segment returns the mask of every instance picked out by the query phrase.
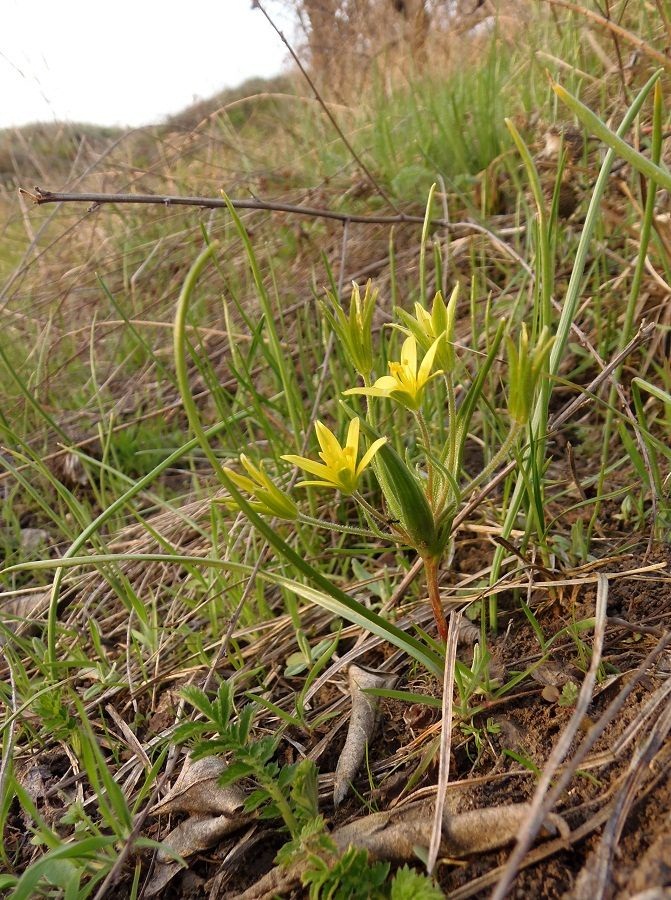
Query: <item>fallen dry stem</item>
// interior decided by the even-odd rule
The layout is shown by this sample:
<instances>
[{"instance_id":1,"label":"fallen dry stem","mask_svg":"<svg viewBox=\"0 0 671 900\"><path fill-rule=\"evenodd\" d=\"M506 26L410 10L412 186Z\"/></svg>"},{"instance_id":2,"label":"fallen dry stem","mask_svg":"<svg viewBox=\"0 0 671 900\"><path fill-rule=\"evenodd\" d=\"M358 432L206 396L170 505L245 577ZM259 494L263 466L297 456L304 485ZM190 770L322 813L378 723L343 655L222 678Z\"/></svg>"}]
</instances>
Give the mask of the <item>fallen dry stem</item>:
<instances>
[{"instance_id":1,"label":"fallen dry stem","mask_svg":"<svg viewBox=\"0 0 671 900\"><path fill-rule=\"evenodd\" d=\"M449 778L453 717L454 678L457 654L457 646L461 623L461 612L454 610L450 614L446 648L446 654L443 684L443 697L439 762L439 773L432 830L427 865L427 869L431 874L434 870L441 843L444 809Z\"/></svg>"},{"instance_id":2,"label":"fallen dry stem","mask_svg":"<svg viewBox=\"0 0 671 900\"><path fill-rule=\"evenodd\" d=\"M634 47L668 71L671 71L671 61L666 55L652 47L643 39L622 27L610 19L584 7L567 0L545 0L545 2L568 10L575 13L609 31L615 36L620 38Z\"/></svg>"},{"instance_id":3,"label":"fallen dry stem","mask_svg":"<svg viewBox=\"0 0 671 900\"><path fill-rule=\"evenodd\" d=\"M608 580L604 574L598 574L594 638L591 661L583 682L573 714L552 751L540 777L530 808L529 814L519 833L516 846L507 864L502 877L494 892L492 900L503 900L516 876L519 865L538 832L548 812L547 793L554 775L566 756L586 714L592 696L598 670L601 660L607 618Z\"/></svg>"},{"instance_id":4,"label":"fallen dry stem","mask_svg":"<svg viewBox=\"0 0 671 900\"><path fill-rule=\"evenodd\" d=\"M383 859L398 862L410 861L416 858L416 848L428 846L434 815L433 801L421 801L397 807L392 811L372 814L336 829L330 836L339 851L343 852L350 846L366 850L371 861ZM443 814L440 854L453 859L461 859L505 846L512 841L529 808L527 804L512 804L472 810L455 815ZM278 891L286 891L298 884L305 869L305 862L290 869L275 868L250 888L239 896L239 900L258 900L276 895ZM562 817L552 814L546 817L544 824L549 833L560 833L565 840L570 832Z\"/></svg>"}]
</instances>

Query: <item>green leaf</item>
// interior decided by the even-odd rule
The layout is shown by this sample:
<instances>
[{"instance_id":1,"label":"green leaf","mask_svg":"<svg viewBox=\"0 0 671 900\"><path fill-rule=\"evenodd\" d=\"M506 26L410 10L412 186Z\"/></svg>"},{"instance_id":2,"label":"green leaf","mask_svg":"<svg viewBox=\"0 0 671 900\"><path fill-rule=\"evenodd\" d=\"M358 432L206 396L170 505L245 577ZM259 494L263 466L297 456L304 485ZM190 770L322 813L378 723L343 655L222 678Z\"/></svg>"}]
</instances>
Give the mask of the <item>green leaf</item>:
<instances>
[{"instance_id":1,"label":"green leaf","mask_svg":"<svg viewBox=\"0 0 671 900\"><path fill-rule=\"evenodd\" d=\"M657 165L638 151L616 134L591 110L558 84L553 84L553 90L558 97L580 120L589 130L606 144L621 158L630 163L632 167L647 177L654 183L671 191L671 173ZM655 81L660 77L661 69L654 77Z\"/></svg>"},{"instance_id":2,"label":"green leaf","mask_svg":"<svg viewBox=\"0 0 671 900\"><path fill-rule=\"evenodd\" d=\"M402 868L398 869L391 885L390 900L441 900L444 896L443 892L430 877L411 868L406 864Z\"/></svg>"}]
</instances>

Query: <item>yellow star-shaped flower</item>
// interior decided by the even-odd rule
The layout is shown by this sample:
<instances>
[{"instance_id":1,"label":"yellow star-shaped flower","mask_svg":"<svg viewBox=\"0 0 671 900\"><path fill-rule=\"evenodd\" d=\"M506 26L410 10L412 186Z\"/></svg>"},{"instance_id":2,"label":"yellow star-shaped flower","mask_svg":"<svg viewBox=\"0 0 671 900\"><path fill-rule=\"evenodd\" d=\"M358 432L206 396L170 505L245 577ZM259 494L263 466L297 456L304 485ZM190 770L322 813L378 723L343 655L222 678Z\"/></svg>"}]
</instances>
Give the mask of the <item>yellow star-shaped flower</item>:
<instances>
[{"instance_id":1,"label":"yellow star-shaped flower","mask_svg":"<svg viewBox=\"0 0 671 900\"><path fill-rule=\"evenodd\" d=\"M299 486L321 486L339 490L346 495L350 495L356 491L361 475L381 446L386 442L386 438L380 438L374 441L357 465L360 422L359 418L353 418L349 424L346 443L343 447L332 432L321 422L316 422L315 429L321 449L319 453L322 463L307 458L294 455L283 455L283 459L316 476L320 480L299 482Z\"/></svg>"},{"instance_id":2,"label":"yellow star-shaped flower","mask_svg":"<svg viewBox=\"0 0 671 900\"><path fill-rule=\"evenodd\" d=\"M345 391L345 395L359 394L368 396L389 398L397 401L411 410L420 409L424 388L431 379L442 373L443 370L431 371L442 336L441 334L429 348L418 370L417 361L417 343L415 337L409 336L403 343L399 362L389 362L389 374L378 379L372 387L356 388Z\"/></svg>"}]
</instances>

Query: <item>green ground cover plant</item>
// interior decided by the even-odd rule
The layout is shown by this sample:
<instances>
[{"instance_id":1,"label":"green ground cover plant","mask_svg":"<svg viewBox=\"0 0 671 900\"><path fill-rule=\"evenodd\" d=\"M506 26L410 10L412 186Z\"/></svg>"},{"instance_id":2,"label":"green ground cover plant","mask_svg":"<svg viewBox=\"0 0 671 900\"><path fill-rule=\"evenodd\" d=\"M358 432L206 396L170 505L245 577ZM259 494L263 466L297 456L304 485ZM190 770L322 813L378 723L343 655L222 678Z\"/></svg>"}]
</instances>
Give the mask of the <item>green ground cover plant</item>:
<instances>
[{"instance_id":1,"label":"green ground cover plant","mask_svg":"<svg viewBox=\"0 0 671 900\"><path fill-rule=\"evenodd\" d=\"M668 228L668 2L611 4L607 17L593 5L521 3L526 33L510 38L504 16L463 39L462 56L444 61L435 44L424 68L392 79L380 68L357 98L308 97L292 78L231 96L140 134L68 133L51 151L29 141L0 198L4 219L0 269L5 336L0 343L0 492L2 567L0 574L0 888L8 897L201 896L419 897L471 896L511 880L493 850L555 828L575 855L560 876L538 856L526 861L517 883L530 897L571 890L593 870L612 875L616 862L609 832L628 835L618 877L625 885L637 858L664 837L663 815L651 814L649 835L625 821L633 803L668 790L655 773L668 769L664 655L669 628L668 560L671 385L668 350L671 237ZM360 769L342 802L333 800L333 781L354 701L344 675L353 663L396 676L394 687L363 689L371 704ZM210 197L224 201L223 209L125 203L29 205L28 191L45 176L44 190ZM552 788L576 775L548 819L538 813ZM502 807L513 810L515 825L497 830L486 816ZM309 213L235 205L250 195ZM322 104L329 106L372 181L333 128ZM483 814L456 840L465 810ZM558 762L552 754L570 732L576 740ZM632 760L645 751L655 761L638 774ZM409 808L407 836L393 815ZM633 721L616 718L629 696Z\"/></svg>"}]
</instances>

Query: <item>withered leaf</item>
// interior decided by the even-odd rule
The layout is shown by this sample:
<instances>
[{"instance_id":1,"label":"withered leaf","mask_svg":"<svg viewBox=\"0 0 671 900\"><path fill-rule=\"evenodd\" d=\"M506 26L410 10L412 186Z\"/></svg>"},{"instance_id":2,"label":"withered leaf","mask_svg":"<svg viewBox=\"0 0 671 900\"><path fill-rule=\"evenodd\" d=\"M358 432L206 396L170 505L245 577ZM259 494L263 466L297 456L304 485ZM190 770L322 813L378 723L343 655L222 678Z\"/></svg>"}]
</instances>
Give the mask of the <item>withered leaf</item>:
<instances>
[{"instance_id":1,"label":"withered leaf","mask_svg":"<svg viewBox=\"0 0 671 900\"><path fill-rule=\"evenodd\" d=\"M399 807L389 812L375 813L337 829L329 835L342 853L350 846L368 851L370 862L382 859L399 862L416 859L416 847L428 847L432 829L434 805L433 801L421 801ZM473 810L458 814L444 813L440 854L455 859L500 848L514 841L521 825L529 813L529 804L514 804ZM254 885L238 896L238 900L268 900L282 891L287 891L298 883L301 873L300 867L285 868L276 867ZM560 816L548 813L544 825L546 831L551 834L558 832L565 837L569 834L569 828Z\"/></svg>"},{"instance_id":2,"label":"withered leaf","mask_svg":"<svg viewBox=\"0 0 671 900\"><path fill-rule=\"evenodd\" d=\"M222 838L240 828L243 823L243 818L233 818L224 815L215 817L194 815L183 821L161 841L180 856L187 857L210 848ZM158 850L157 859L161 862L173 862L174 858L171 854L163 850Z\"/></svg>"},{"instance_id":3,"label":"withered leaf","mask_svg":"<svg viewBox=\"0 0 671 900\"><path fill-rule=\"evenodd\" d=\"M351 844L368 851L370 859L383 859L402 861L414 858L414 847L428 847L432 828L433 802L421 802L400 807L390 812L374 814L339 828L330 836L342 851ZM461 858L499 848L512 842L529 811L529 804L513 804L477 809L454 815L446 812L443 817L441 855L453 858ZM551 833L568 833L568 829L561 817L549 813L544 826Z\"/></svg>"},{"instance_id":4,"label":"withered leaf","mask_svg":"<svg viewBox=\"0 0 671 900\"><path fill-rule=\"evenodd\" d=\"M226 768L225 762L218 757L210 756L193 762L187 757L181 772L175 783L168 793L151 811L151 815L159 815L171 812L185 812L197 815L211 813L231 817L242 808L246 797L237 785L221 787L218 783L219 778Z\"/></svg>"},{"instance_id":5,"label":"withered leaf","mask_svg":"<svg viewBox=\"0 0 671 900\"><path fill-rule=\"evenodd\" d=\"M348 676L352 702L352 707L346 740L336 767L333 797L335 806L339 805L347 794L350 783L357 774L365 755L366 747L374 732L377 716L378 698L364 693L366 688L390 689L396 684L397 676L387 673L372 671L356 665L350 665L348 672Z\"/></svg>"}]
</instances>

